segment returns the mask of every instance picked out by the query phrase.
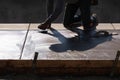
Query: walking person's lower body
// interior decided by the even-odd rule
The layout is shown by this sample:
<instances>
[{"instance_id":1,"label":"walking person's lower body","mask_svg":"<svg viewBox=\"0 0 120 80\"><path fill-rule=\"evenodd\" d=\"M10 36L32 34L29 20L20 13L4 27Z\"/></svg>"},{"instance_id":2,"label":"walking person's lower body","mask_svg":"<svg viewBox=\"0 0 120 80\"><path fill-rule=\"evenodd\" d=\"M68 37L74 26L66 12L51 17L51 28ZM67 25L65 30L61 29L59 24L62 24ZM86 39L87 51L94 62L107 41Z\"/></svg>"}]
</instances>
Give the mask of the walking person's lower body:
<instances>
[{"instance_id":1,"label":"walking person's lower body","mask_svg":"<svg viewBox=\"0 0 120 80\"><path fill-rule=\"evenodd\" d=\"M42 24L38 26L39 29L43 29L44 30L51 27L51 24L54 20L55 22L56 17L57 19L58 17L61 13L63 9L64 1L65 0L47 0L47 17L43 24Z\"/></svg>"},{"instance_id":2,"label":"walking person's lower body","mask_svg":"<svg viewBox=\"0 0 120 80\"><path fill-rule=\"evenodd\" d=\"M66 9L64 19L64 26L68 29L74 32L79 33L78 29L73 29L75 28L74 25L71 25L77 22L82 21L83 29L84 29L83 32L88 35L91 35L93 31L95 31L96 28L97 27L92 24L91 23L91 9L90 11L91 7L91 0L79 0L77 3L73 4L68 4L66 5ZM75 18L76 13L79 9L80 11L80 16L76 17Z\"/></svg>"}]
</instances>

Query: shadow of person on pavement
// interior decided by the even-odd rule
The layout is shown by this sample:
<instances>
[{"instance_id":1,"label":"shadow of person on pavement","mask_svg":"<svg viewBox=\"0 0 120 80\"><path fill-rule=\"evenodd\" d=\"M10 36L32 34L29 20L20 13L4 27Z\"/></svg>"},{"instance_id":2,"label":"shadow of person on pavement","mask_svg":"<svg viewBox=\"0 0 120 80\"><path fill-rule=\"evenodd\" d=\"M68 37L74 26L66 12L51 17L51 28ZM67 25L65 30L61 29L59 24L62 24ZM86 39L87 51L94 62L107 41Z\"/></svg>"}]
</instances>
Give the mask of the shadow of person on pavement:
<instances>
[{"instance_id":1,"label":"shadow of person on pavement","mask_svg":"<svg viewBox=\"0 0 120 80\"><path fill-rule=\"evenodd\" d=\"M58 39L61 43L56 44L52 44L49 48L51 50L55 52L59 52L58 53L62 52L66 52L68 50L75 51L73 50L78 51L83 51L91 49L102 43L107 42L105 41L110 41L112 38L112 36L104 37L95 38L91 38L86 40L83 39L79 39L78 37L76 37L67 38L64 36L59 32L55 29L53 28L51 28L51 30L53 34L49 33L48 34L57 38L58 38Z\"/></svg>"}]
</instances>

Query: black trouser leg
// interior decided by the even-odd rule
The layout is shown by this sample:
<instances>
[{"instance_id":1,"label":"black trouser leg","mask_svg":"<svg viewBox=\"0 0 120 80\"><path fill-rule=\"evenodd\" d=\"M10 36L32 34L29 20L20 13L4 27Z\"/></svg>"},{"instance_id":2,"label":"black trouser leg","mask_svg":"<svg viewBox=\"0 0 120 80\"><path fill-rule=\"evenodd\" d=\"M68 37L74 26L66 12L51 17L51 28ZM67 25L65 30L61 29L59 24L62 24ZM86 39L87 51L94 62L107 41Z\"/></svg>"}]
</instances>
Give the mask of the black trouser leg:
<instances>
[{"instance_id":1,"label":"black trouser leg","mask_svg":"<svg viewBox=\"0 0 120 80\"><path fill-rule=\"evenodd\" d=\"M83 24L84 30L86 30L86 31L91 29L90 22L90 10L91 2L90 1L92 0L80 0L79 2L81 14L81 16Z\"/></svg>"},{"instance_id":2,"label":"black trouser leg","mask_svg":"<svg viewBox=\"0 0 120 80\"><path fill-rule=\"evenodd\" d=\"M47 17L48 17L53 13L54 9L54 0L47 0Z\"/></svg>"},{"instance_id":3,"label":"black trouser leg","mask_svg":"<svg viewBox=\"0 0 120 80\"><path fill-rule=\"evenodd\" d=\"M74 17L79 7L75 4L67 4L66 7L64 18L64 22L63 23L65 27L70 27L67 25L69 25L74 22Z\"/></svg>"},{"instance_id":4,"label":"black trouser leg","mask_svg":"<svg viewBox=\"0 0 120 80\"><path fill-rule=\"evenodd\" d=\"M47 11L49 16L48 17L45 22L49 24L51 24L57 17L58 19L58 17L61 13L63 9L64 1L65 0L48 0L48 11ZM54 7L54 5L55 5L55 6Z\"/></svg>"},{"instance_id":5,"label":"black trouser leg","mask_svg":"<svg viewBox=\"0 0 120 80\"><path fill-rule=\"evenodd\" d=\"M78 9L80 9L81 13L81 19L79 18L81 21L82 19L84 30L90 30L91 26L90 28L90 12L91 0L80 0L75 4L70 4L66 5L66 9L64 19L64 26L66 27L70 27L68 25L75 22L76 20L74 17Z\"/></svg>"},{"instance_id":6,"label":"black trouser leg","mask_svg":"<svg viewBox=\"0 0 120 80\"><path fill-rule=\"evenodd\" d=\"M48 17L53 13L54 9L54 0L47 0L47 17ZM52 24L48 25L51 26L51 25Z\"/></svg>"},{"instance_id":7,"label":"black trouser leg","mask_svg":"<svg viewBox=\"0 0 120 80\"><path fill-rule=\"evenodd\" d=\"M74 23L74 22L82 20L79 18L81 17L77 18L74 17L76 13L79 8L80 7L76 4L67 4L66 7L66 9L64 17L64 23L63 23L65 27L73 32L74 32L78 34L82 33L80 31L80 30L75 27L73 26L75 25L70 26L70 24ZM73 29L73 27L74 27L74 28Z\"/></svg>"}]
</instances>

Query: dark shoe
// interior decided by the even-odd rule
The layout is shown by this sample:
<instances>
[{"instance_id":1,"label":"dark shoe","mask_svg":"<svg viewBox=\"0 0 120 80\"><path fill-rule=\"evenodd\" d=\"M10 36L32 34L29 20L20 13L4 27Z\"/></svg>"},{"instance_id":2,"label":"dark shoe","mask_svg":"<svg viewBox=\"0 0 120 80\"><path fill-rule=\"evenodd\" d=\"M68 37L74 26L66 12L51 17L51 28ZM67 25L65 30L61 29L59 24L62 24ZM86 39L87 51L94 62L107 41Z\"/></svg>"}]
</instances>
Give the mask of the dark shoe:
<instances>
[{"instance_id":1,"label":"dark shoe","mask_svg":"<svg viewBox=\"0 0 120 80\"><path fill-rule=\"evenodd\" d=\"M91 24L90 22L91 30L96 30L96 26L98 26L98 20L96 14L92 14L91 19Z\"/></svg>"},{"instance_id":2,"label":"dark shoe","mask_svg":"<svg viewBox=\"0 0 120 80\"><path fill-rule=\"evenodd\" d=\"M50 29L51 27L51 25L49 24L42 24L38 26L38 29L47 30L45 29Z\"/></svg>"},{"instance_id":3,"label":"dark shoe","mask_svg":"<svg viewBox=\"0 0 120 80\"><path fill-rule=\"evenodd\" d=\"M73 23L69 25L68 26L72 28L76 27L80 27L81 26L81 22L76 22L74 23Z\"/></svg>"}]
</instances>

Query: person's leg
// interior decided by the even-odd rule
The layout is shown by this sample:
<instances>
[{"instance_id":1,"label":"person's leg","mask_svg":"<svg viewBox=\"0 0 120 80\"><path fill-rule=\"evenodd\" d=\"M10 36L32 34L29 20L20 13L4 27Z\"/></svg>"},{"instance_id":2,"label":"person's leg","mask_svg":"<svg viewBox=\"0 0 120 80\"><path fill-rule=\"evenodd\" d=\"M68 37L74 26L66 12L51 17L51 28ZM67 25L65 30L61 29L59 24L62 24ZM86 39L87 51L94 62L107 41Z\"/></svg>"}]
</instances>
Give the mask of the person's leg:
<instances>
[{"instance_id":1,"label":"person's leg","mask_svg":"<svg viewBox=\"0 0 120 80\"><path fill-rule=\"evenodd\" d=\"M85 31L90 30L91 30L92 27L90 25L91 19L90 18L91 14L90 10L91 6L91 0L80 0L79 3L80 8L81 12L81 16L83 24L84 29Z\"/></svg>"},{"instance_id":2,"label":"person's leg","mask_svg":"<svg viewBox=\"0 0 120 80\"><path fill-rule=\"evenodd\" d=\"M54 10L49 16L46 20L45 23L49 23L48 24L53 22L57 17L58 19L58 17L61 13L63 11L64 5L64 0L54 0L55 6Z\"/></svg>"},{"instance_id":3,"label":"person's leg","mask_svg":"<svg viewBox=\"0 0 120 80\"><path fill-rule=\"evenodd\" d=\"M82 24L80 24L76 26L76 24L73 24L77 21L80 21L81 19L81 17L76 17L75 19L75 15L77 11L79 8L78 4L76 3L74 4L68 4L66 5L66 9L64 17L64 23L63 21L64 27L65 27L69 30L78 34L78 35L82 33L81 32L80 29L76 28L77 27L81 25Z\"/></svg>"},{"instance_id":4,"label":"person's leg","mask_svg":"<svg viewBox=\"0 0 120 80\"><path fill-rule=\"evenodd\" d=\"M78 9L78 6L75 4L67 4L66 7L64 18L64 22L63 23L66 28L72 27L69 25L73 23L74 23L74 17ZM73 27L74 27L74 26L73 25Z\"/></svg>"},{"instance_id":5,"label":"person's leg","mask_svg":"<svg viewBox=\"0 0 120 80\"><path fill-rule=\"evenodd\" d=\"M47 5L46 3L47 7L46 5L47 9L47 17L48 17L53 13L54 9L54 5L55 1L53 0L47 0ZM51 24L49 24L49 27L51 27Z\"/></svg>"},{"instance_id":6,"label":"person's leg","mask_svg":"<svg viewBox=\"0 0 120 80\"><path fill-rule=\"evenodd\" d=\"M92 17L94 16L91 16L91 0L80 0L79 5L80 3L81 16L83 24L84 30L83 29L83 34L86 34L83 36L88 38L94 36L96 34L96 30L95 32L96 28L97 25L95 25L90 21L92 21L91 18Z\"/></svg>"},{"instance_id":7,"label":"person's leg","mask_svg":"<svg viewBox=\"0 0 120 80\"><path fill-rule=\"evenodd\" d=\"M59 16L63 9L64 1L65 0L51 0L53 1L49 0L48 3L48 7L49 5L48 10L48 14L49 16L47 18L44 22L44 23L38 26L39 29L43 29L44 30L51 27L52 26L50 26L53 21ZM55 9L54 6L54 2L55 4ZM51 2L52 2L52 3L51 4ZM54 8L54 9L53 10L53 8Z\"/></svg>"},{"instance_id":8,"label":"person's leg","mask_svg":"<svg viewBox=\"0 0 120 80\"><path fill-rule=\"evenodd\" d=\"M47 7L47 17L49 17L52 13L54 10L54 0L47 0L47 5L46 3Z\"/></svg>"}]
</instances>

